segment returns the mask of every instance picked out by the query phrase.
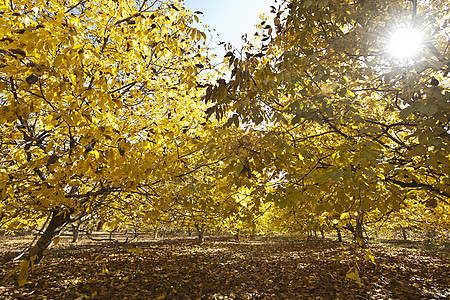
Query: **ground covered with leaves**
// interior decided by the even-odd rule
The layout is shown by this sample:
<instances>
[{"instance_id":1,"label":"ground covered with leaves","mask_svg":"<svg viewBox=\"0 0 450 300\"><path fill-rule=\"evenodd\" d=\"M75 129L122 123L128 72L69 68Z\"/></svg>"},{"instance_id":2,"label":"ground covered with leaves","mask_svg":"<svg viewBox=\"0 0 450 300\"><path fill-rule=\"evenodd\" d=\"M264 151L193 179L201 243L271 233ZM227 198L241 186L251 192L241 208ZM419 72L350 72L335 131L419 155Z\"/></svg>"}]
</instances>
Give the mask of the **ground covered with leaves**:
<instances>
[{"instance_id":1,"label":"ground covered with leaves","mask_svg":"<svg viewBox=\"0 0 450 300\"><path fill-rule=\"evenodd\" d=\"M17 286L17 274L0 283L0 299L7 299L302 299L444 299L450 297L449 247L426 247L417 243L378 244L370 248L375 260L374 264L364 253L354 256L349 249L343 250L341 244L328 240L299 240L282 237L258 237L241 241L210 239L200 245L189 239L156 240L144 239L126 243L96 242L84 239L76 244L71 244L68 238L63 238L61 242L50 250L44 261L32 273L25 285ZM11 259L18 254L20 247L25 245L25 240L18 238L0 237L0 276L4 279L17 263L13 263ZM355 266L355 260L358 264L361 283L345 278L350 268Z\"/></svg>"}]
</instances>

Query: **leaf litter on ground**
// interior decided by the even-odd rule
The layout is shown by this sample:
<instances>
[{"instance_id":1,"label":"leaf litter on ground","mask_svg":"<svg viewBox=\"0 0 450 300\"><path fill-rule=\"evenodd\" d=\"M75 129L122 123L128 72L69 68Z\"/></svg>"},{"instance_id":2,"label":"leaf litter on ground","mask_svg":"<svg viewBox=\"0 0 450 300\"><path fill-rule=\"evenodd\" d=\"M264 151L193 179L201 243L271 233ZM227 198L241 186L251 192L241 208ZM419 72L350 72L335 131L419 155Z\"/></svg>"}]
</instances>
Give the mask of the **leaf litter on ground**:
<instances>
[{"instance_id":1,"label":"leaf litter on ground","mask_svg":"<svg viewBox=\"0 0 450 300\"><path fill-rule=\"evenodd\" d=\"M144 239L130 243L94 242L87 239L72 245L68 238L62 238L60 244L51 249L43 262L32 272L24 286L18 286L16 274L0 284L0 299L7 299L228 299L431 299L445 299L450 297L450 277L448 255L415 248L371 246L370 251L374 256L375 263L361 254L357 255L344 251L339 243L328 240L303 240L275 237L257 237L241 241L211 239L200 245L189 239L170 239L162 240ZM24 244L20 239L2 237L2 245L0 249L0 277L4 278L19 263L10 260ZM354 280L347 280L349 272L356 262L360 284Z\"/></svg>"}]
</instances>

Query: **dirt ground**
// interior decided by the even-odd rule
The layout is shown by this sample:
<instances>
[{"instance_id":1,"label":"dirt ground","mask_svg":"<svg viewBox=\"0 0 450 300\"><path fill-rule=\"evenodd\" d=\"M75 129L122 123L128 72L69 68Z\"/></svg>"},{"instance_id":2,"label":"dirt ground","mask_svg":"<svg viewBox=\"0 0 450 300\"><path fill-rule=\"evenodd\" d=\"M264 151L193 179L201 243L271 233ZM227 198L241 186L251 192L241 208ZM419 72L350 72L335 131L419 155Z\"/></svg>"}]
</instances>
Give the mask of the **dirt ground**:
<instances>
[{"instance_id":1,"label":"dirt ground","mask_svg":"<svg viewBox=\"0 0 450 300\"><path fill-rule=\"evenodd\" d=\"M190 239L167 239L157 240L141 237L131 242L95 242L85 238L75 244L70 243L70 237L65 237L49 251L44 261L32 272L24 286L17 286L17 273L0 283L0 299L218 299L450 299L450 283L449 248L426 246L419 243L378 243L370 248L375 260L366 259L363 253L357 256L343 250L340 244L329 240L300 240L283 237L257 237L240 241L220 239L208 239L200 246ZM0 280L6 277L18 262L11 262L30 238L2 236L0 240ZM358 265L361 284L345 278L350 268L355 266L355 261Z\"/></svg>"}]
</instances>

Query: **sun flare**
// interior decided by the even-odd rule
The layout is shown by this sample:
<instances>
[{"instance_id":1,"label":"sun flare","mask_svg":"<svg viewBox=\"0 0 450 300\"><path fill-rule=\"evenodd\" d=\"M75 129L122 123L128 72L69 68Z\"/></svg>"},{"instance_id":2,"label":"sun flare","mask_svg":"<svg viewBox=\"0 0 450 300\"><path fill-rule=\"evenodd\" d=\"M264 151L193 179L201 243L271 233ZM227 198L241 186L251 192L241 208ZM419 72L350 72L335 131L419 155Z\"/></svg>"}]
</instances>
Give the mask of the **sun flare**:
<instances>
[{"instance_id":1,"label":"sun flare","mask_svg":"<svg viewBox=\"0 0 450 300\"><path fill-rule=\"evenodd\" d=\"M423 37L422 33L418 30L410 28L403 28L394 32L390 37L388 47L388 52L393 56L400 59L406 59L411 58L415 55L421 50L423 43Z\"/></svg>"}]
</instances>

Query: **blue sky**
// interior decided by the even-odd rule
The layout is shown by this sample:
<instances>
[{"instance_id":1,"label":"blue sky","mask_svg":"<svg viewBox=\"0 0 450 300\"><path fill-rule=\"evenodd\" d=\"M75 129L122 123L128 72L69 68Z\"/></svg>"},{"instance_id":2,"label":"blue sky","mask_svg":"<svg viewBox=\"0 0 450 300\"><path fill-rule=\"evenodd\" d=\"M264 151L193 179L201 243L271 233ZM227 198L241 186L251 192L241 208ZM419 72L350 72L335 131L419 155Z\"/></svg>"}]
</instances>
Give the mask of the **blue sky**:
<instances>
[{"instance_id":1,"label":"blue sky","mask_svg":"<svg viewBox=\"0 0 450 300\"><path fill-rule=\"evenodd\" d=\"M270 5L274 5L274 0L185 0L186 7L192 11L202 11L205 15L200 18L201 22L210 26L211 29L215 29L219 37L214 37L214 40L233 43L231 44L239 50L242 44L241 36L246 32L250 38L256 31L255 25L260 23L259 15L263 13L269 16Z\"/></svg>"}]
</instances>

